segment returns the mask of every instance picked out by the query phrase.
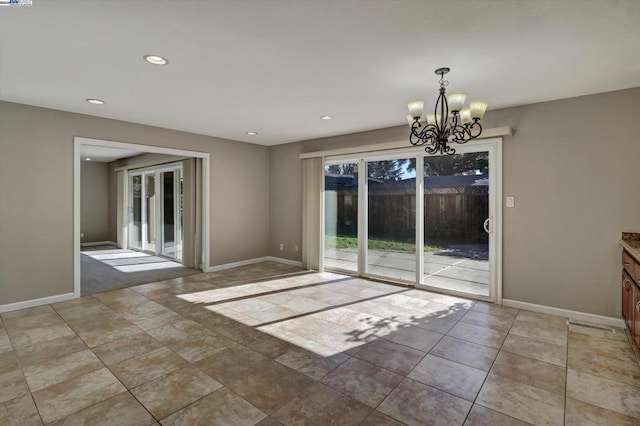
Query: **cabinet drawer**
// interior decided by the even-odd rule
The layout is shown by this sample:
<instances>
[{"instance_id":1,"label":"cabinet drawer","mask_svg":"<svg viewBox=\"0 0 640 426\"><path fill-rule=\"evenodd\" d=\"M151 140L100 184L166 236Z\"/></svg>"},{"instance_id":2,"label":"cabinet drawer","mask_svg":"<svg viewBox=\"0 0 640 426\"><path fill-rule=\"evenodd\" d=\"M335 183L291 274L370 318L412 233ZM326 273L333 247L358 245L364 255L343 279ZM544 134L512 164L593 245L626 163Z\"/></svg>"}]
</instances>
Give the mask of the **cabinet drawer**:
<instances>
[{"instance_id":1,"label":"cabinet drawer","mask_svg":"<svg viewBox=\"0 0 640 426\"><path fill-rule=\"evenodd\" d=\"M636 272L640 267L636 265L636 263L632 257L625 251L623 251L622 261L623 263L623 267L631 277L633 279L637 281L639 277L636 274Z\"/></svg>"}]
</instances>

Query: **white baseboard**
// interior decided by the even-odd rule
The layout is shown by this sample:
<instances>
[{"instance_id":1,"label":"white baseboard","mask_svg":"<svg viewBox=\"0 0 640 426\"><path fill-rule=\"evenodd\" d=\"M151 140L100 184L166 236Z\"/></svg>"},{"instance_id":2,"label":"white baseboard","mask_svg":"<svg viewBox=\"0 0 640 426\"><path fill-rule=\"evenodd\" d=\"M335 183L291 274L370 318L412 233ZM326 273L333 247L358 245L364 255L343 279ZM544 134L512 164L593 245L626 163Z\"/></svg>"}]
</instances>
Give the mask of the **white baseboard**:
<instances>
[{"instance_id":1,"label":"white baseboard","mask_svg":"<svg viewBox=\"0 0 640 426\"><path fill-rule=\"evenodd\" d=\"M277 262L280 263L292 266L295 266L302 267L302 262L300 261L296 261L277 257L269 256L268 255L265 259L269 261Z\"/></svg>"},{"instance_id":2,"label":"white baseboard","mask_svg":"<svg viewBox=\"0 0 640 426\"><path fill-rule=\"evenodd\" d=\"M99 246L102 245L110 245L117 246L117 243L112 241L100 241L96 242L93 242L81 243L81 247Z\"/></svg>"},{"instance_id":3,"label":"white baseboard","mask_svg":"<svg viewBox=\"0 0 640 426\"><path fill-rule=\"evenodd\" d=\"M250 259L236 262L213 266L207 268L205 272L214 272L237 267L258 263L267 261L271 261L285 264L294 266L298 266L302 267L302 262L285 259L269 256L266 256L258 258Z\"/></svg>"},{"instance_id":4,"label":"white baseboard","mask_svg":"<svg viewBox=\"0 0 640 426\"><path fill-rule=\"evenodd\" d=\"M552 307L530 303L507 299L503 299L502 303L504 306L552 315L564 317L574 320L584 321L599 324L624 328L625 326L624 321L620 318L616 318L581 312Z\"/></svg>"},{"instance_id":5,"label":"white baseboard","mask_svg":"<svg viewBox=\"0 0 640 426\"><path fill-rule=\"evenodd\" d=\"M18 302L8 304L0 305L0 313L7 312L28 308L49 304L75 299L76 297L74 293L68 293L64 294L29 300Z\"/></svg>"}]
</instances>

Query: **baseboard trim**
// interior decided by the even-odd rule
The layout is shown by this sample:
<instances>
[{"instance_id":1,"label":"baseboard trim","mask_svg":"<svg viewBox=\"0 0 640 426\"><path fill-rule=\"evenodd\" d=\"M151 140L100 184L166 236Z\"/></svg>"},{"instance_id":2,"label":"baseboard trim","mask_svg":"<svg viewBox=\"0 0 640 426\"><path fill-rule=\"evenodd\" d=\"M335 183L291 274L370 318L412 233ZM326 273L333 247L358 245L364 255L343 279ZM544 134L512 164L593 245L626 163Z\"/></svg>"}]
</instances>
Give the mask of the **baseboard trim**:
<instances>
[{"instance_id":1,"label":"baseboard trim","mask_svg":"<svg viewBox=\"0 0 640 426\"><path fill-rule=\"evenodd\" d=\"M110 245L117 246L117 243L112 241L100 241L96 242L93 242L81 243L81 247L99 246L102 245Z\"/></svg>"},{"instance_id":2,"label":"baseboard trim","mask_svg":"<svg viewBox=\"0 0 640 426\"><path fill-rule=\"evenodd\" d=\"M624 321L622 319L575 311L559 308L507 299L503 299L502 303L504 306L536 312L564 317L571 319L612 326L623 328L625 327Z\"/></svg>"},{"instance_id":3,"label":"baseboard trim","mask_svg":"<svg viewBox=\"0 0 640 426\"><path fill-rule=\"evenodd\" d=\"M44 305L75 299L76 297L74 293L68 293L64 294L35 299L12 303L8 304L0 305L0 313L8 312L12 311Z\"/></svg>"},{"instance_id":4,"label":"baseboard trim","mask_svg":"<svg viewBox=\"0 0 640 426\"><path fill-rule=\"evenodd\" d=\"M235 262L219 265L212 266L207 268L205 272L214 272L237 267L244 266L267 261L271 261L285 264L294 266L298 266L302 267L302 262L285 259L269 256L262 257L251 259Z\"/></svg>"},{"instance_id":5,"label":"baseboard trim","mask_svg":"<svg viewBox=\"0 0 640 426\"><path fill-rule=\"evenodd\" d=\"M266 260L280 263L292 266L295 266L302 267L302 262L300 261L296 261L272 256L268 256L267 255Z\"/></svg>"}]
</instances>

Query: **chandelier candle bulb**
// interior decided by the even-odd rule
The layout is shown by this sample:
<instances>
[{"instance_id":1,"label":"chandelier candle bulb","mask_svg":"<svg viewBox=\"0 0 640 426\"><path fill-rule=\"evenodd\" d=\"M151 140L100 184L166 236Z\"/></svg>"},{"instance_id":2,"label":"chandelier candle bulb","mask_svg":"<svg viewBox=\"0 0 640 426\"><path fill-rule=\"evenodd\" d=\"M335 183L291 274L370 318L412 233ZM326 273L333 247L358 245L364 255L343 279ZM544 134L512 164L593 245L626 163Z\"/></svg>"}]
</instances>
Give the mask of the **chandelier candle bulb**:
<instances>
[{"instance_id":1,"label":"chandelier candle bulb","mask_svg":"<svg viewBox=\"0 0 640 426\"><path fill-rule=\"evenodd\" d=\"M424 102L422 101L413 101L408 104L409 114L415 119L419 119L422 115L424 108Z\"/></svg>"},{"instance_id":2,"label":"chandelier candle bulb","mask_svg":"<svg viewBox=\"0 0 640 426\"><path fill-rule=\"evenodd\" d=\"M470 103L470 107L471 117L473 119L482 119L484 115L488 105L486 102L480 101L475 101Z\"/></svg>"},{"instance_id":3,"label":"chandelier candle bulb","mask_svg":"<svg viewBox=\"0 0 640 426\"><path fill-rule=\"evenodd\" d=\"M472 122L471 113L470 109L468 108L463 108L460 112L460 117L462 124L469 124Z\"/></svg>"},{"instance_id":4,"label":"chandelier candle bulb","mask_svg":"<svg viewBox=\"0 0 640 426\"><path fill-rule=\"evenodd\" d=\"M464 104L466 100L466 95L462 93L452 93L447 96L447 98L450 112L451 111L455 111L459 112L464 106Z\"/></svg>"}]
</instances>

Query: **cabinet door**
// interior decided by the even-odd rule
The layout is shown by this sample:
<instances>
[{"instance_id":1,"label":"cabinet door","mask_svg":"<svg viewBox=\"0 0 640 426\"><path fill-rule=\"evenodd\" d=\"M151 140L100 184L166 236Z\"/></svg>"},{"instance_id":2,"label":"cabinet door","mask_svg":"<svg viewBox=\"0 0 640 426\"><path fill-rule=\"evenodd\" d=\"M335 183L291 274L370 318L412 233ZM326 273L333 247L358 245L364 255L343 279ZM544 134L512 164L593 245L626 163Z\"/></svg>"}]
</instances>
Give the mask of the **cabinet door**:
<instances>
[{"instance_id":1,"label":"cabinet door","mask_svg":"<svg viewBox=\"0 0 640 426\"><path fill-rule=\"evenodd\" d=\"M622 274L622 317L630 331L633 331L634 306L633 289L634 285L631 280L627 273L623 269Z\"/></svg>"},{"instance_id":2,"label":"cabinet door","mask_svg":"<svg viewBox=\"0 0 640 426\"><path fill-rule=\"evenodd\" d=\"M633 326L631 330L632 335L635 346L640 350L640 291L636 285L632 285L633 297L634 304L633 305Z\"/></svg>"}]
</instances>

